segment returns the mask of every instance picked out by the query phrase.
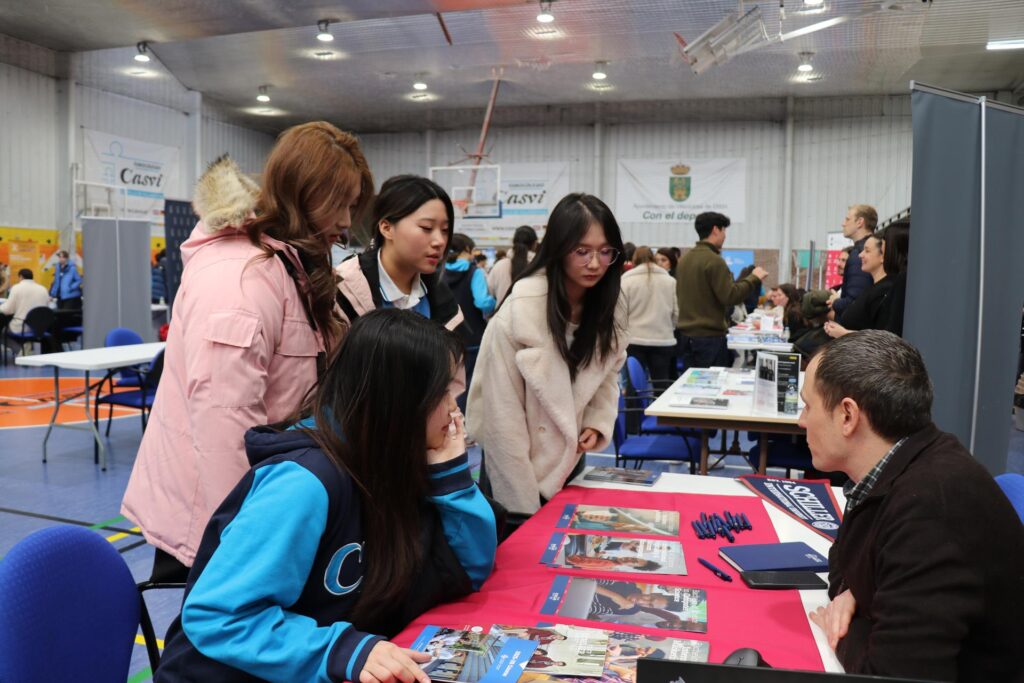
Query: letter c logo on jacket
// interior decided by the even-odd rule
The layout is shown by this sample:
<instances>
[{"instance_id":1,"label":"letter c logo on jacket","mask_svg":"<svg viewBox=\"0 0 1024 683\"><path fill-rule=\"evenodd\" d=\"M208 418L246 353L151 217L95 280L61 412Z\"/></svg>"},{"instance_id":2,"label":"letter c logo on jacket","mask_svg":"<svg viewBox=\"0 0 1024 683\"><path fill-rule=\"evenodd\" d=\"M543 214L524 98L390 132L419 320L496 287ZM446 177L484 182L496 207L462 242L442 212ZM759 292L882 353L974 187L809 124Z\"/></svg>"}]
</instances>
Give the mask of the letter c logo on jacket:
<instances>
[{"instance_id":1,"label":"letter c logo on jacket","mask_svg":"<svg viewBox=\"0 0 1024 683\"><path fill-rule=\"evenodd\" d=\"M362 576L351 585L343 586L340 582L340 574L343 566L348 556L354 553L358 553L358 560L361 564L362 545L357 543L350 543L335 552L325 572L324 583L325 589L332 594L339 596L345 595L352 592L361 584Z\"/></svg>"}]
</instances>

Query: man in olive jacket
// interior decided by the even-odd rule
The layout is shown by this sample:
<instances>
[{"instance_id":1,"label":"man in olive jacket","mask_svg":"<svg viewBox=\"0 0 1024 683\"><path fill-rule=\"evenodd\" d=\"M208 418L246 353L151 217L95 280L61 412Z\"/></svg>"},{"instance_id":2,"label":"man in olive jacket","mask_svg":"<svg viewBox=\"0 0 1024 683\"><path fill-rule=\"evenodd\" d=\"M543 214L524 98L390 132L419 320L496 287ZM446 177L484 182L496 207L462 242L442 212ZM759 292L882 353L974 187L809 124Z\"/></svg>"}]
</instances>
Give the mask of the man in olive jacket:
<instances>
[{"instance_id":1,"label":"man in olive jacket","mask_svg":"<svg viewBox=\"0 0 1024 683\"><path fill-rule=\"evenodd\" d=\"M761 282L768 274L764 269L756 266L751 274L739 281L734 281L732 274L720 253L725 240L725 230L730 224L729 218L720 213L706 212L698 215L695 220L695 228L700 240L679 262L676 269L676 286L679 313L677 325L680 334L679 350L687 367L730 366L731 362L726 340L729 310L746 299L754 291L759 291Z\"/></svg>"},{"instance_id":2,"label":"man in olive jacket","mask_svg":"<svg viewBox=\"0 0 1024 683\"><path fill-rule=\"evenodd\" d=\"M802 392L806 406L799 422L806 430L814 468L848 474L846 513L829 556L830 604L808 615L823 630L847 672L937 681L1024 681L1024 525L994 479L953 436L939 431L931 421L932 388L922 358L914 347L888 331L868 330L849 334L826 345L809 363Z\"/></svg>"}]
</instances>

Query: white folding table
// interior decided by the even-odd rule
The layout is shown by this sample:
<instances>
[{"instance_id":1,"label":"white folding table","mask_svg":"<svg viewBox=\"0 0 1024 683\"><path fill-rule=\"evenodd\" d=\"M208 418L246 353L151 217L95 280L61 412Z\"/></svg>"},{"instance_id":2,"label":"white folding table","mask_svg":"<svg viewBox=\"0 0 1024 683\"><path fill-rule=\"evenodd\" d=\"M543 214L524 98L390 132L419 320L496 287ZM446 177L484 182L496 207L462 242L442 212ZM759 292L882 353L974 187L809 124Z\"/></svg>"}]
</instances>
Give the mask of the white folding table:
<instances>
[{"instance_id":1,"label":"white folding table","mask_svg":"<svg viewBox=\"0 0 1024 683\"><path fill-rule=\"evenodd\" d=\"M105 347L64 352L16 357L15 361L16 365L31 367L52 367L54 374L54 409L43 442L43 463L47 461L47 441L54 427L91 431L98 447L100 468L106 471L106 453L104 443L95 427L90 409L90 372L101 371L111 372L120 369L149 363L167 345L163 342ZM60 400L60 369L84 371L85 377L85 404L84 409L87 426L75 424L60 424L56 422L60 405L72 400L73 396Z\"/></svg>"},{"instance_id":2,"label":"white folding table","mask_svg":"<svg viewBox=\"0 0 1024 683\"><path fill-rule=\"evenodd\" d=\"M798 425L799 415L786 415L756 410L753 404L753 396L727 396L729 403L728 409L699 408L672 406L672 402L680 402L683 397L676 392L676 388L684 385L693 369L689 369L676 382L645 409L645 415L657 417L657 424L702 429L700 473L707 474L709 453L708 430L730 430L761 432L759 473L765 474L768 452L768 441L766 434L771 433L804 435L805 431ZM754 370L749 370L749 377L753 376Z\"/></svg>"}]
</instances>

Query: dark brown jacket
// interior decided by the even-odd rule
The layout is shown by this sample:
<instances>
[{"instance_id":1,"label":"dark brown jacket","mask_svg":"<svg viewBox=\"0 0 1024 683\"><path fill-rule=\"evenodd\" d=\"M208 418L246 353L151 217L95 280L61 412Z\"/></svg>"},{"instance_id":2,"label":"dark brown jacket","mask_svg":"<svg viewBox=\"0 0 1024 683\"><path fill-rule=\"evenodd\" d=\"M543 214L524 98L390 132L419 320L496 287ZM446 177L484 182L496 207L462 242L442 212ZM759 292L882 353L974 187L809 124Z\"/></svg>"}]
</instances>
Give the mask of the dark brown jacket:
<instances>
[{"instance_id":1,"label":"dark brown jacket","mask_svg":"<svg viewBox=\"0 0 1024 683\"><path fill-rule=\"evenodd\" d=\"M856 601L856 613L836 652L848 673L868 673L938 681L983 681L987 683L1024 680L1024 526L990 474L976 462L956 438L931 425L910 436L885 467L872 491L844 520L830 555L830 597L849 587Z\"/></svg>"}]
</instances>

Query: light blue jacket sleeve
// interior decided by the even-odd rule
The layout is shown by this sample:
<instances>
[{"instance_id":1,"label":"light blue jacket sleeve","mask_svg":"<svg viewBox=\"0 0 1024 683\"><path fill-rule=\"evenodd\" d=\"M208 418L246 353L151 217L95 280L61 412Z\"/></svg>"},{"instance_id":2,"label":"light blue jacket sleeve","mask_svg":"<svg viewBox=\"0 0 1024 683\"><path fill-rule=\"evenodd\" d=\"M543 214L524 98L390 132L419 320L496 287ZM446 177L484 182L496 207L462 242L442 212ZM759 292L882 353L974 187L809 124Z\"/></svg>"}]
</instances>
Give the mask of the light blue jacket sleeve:
<instances>
[{"instance_id":1,"label":"light blue jacket sleeve","mask_svg":"<svg viewBox=\"0 0 1024 683\"><path fill-rule=\"evenodd\" d=\"M233 520L223 530L220 543L186 599L182 611L182 627L186 636L203 655L268 681L327 681L356 680L372 647L383 638L356 631L348 622L337 622L327 627L319 627L314 619L287 610L298 600L306 584L326 525L329 498L321 482L315 475L295 462L283 462L258 469L251 489Z\"/></svg>"},{"instance_id":2,"label":"light blue jacket sleeve","mask_svg":"<svg viewBox=\"0 0 1024 683\"><path fill-rule=\"evenodd\" d=\"M451 548L470 578L474 590L478 590L493 569L497 542L495 517L491 507L471 477L467 455L463 454L453 460L428 467L432 487L431 499L439 511L445 536Z\"/></svg>"},{"instance_id":3,"label":"light blue jacket sleeve","mask_svg":"<svg viewBox=\"0 0 1024 683\"><path fill-rule=\"evenodd\" d=\"M490 315L495 310L496 304L496 299L491 294L488 288L486 274L479 268L474 271L471 282L471 288L474 299L475 306L485 315Z\"/></svg>"}]
</instances>

